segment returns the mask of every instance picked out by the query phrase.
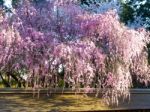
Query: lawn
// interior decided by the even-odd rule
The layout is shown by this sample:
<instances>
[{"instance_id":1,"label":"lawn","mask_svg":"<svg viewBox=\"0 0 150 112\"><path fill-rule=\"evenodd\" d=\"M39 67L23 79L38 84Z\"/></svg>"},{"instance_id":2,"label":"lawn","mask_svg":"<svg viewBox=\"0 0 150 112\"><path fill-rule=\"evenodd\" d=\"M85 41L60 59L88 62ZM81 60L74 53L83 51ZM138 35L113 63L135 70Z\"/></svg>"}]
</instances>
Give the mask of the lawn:
<instances>
[{"instance_id":1,"label":"lawn","mask_svg":"<svg viewBox=\"0 0 150 112\"><path fill-rule=\"evenodd\" d=\"M45 95L41 95L39 99L37 97L33 98L32 94L1 94L0 97L0 111L7 112L21 112L19 111L28 112L33 112L50 111L56 111L54 110L63 111L80 111L97 110L102 110L109 109L109 108L101 102L103 101L98 98L90 97L89 97L82 95L62 95L53 95L49 97Z\"/></svg>"}]
</instances>

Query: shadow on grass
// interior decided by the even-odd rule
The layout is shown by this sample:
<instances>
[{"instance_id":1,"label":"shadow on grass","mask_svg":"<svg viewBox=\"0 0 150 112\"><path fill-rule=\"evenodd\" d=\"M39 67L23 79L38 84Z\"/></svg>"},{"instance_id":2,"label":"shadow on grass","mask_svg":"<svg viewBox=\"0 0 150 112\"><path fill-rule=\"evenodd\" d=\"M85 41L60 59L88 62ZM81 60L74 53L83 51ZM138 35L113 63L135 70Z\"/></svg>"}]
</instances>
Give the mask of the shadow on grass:
<instances>
[{"instance_id":1,"label":"shadow on grass","mask_svg":"<svg viewBox=\"0 0 150 112\"><path fill-rule=\"evenodd\" d=\"M82 95L73 95L75 94L68 95L64 94L47 96L46 94L40 94L40 98L34 97L34 99L32 94L0 94L0 111L5 112L18 112L22 111L27 112L42 112L40 111L49 112L66 111L79 111L84 110L82 111L95 110L102 110L107 108L106 106L101 103L99 98L90 97L86 97Z\"/></svg>"}]
</instances>

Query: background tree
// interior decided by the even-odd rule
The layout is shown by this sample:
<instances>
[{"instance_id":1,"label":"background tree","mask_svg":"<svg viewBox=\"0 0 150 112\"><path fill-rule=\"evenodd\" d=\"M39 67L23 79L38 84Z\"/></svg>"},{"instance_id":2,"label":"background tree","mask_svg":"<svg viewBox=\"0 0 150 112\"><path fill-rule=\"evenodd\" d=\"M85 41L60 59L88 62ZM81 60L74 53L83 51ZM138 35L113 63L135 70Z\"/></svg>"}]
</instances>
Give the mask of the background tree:
<instances>
[{"instance_id":1,"label":"background tree","mask_svg":"<svg viewBox=\"0 0 150 112\"><path fill-rule=\"evenodd\" d=\"M2 5L3 4L3 0L0 0L0 5Z\"/></svg>"},{"instance_id":2,"label":"background tree","mask_svg":"<svg viewBox=\"0 0 150 112\"><path fill-rule=\"evenodd\" d=\"M150 30L150 16L149 12L150 8L150 1L148 0L129 0L131 1L122 2L122 7L121 20L132 27L138 28L139 27L144 27L149 30Z\"/></svg>"},{"instance_id":3,"label":"background tree","mask_svg":"<svg viewBox=\"0 0 150 112\"><path fill-rule=\"evenodd\" d=\"M120 0L80 0L81 6L85 9L92 12L97 13L103 13L109 10L116 9L118 12L120 10L119 6L120 8Z\"/></svg>"}]
</instances>

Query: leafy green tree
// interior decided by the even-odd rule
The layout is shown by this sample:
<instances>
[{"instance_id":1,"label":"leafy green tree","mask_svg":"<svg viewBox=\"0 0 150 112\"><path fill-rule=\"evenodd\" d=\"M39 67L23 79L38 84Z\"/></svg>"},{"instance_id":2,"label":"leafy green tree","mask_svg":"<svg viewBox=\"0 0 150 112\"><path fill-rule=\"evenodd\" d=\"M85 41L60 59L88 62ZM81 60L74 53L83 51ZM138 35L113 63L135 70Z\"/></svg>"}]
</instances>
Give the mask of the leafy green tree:
<instances>
[{"instance_id":1,"label":"leafy green tree","mask_svg":"<svg viewBox=\"0 0 150 112\"><path fill-rule=\"evenodd\" d=\"M121 17L120 17L123 22L136 28L140 27L144 27L149 30L150 30L150 12L149 14L150 8L150 1L148 0L128 0L130 1L122 2L121 6L123 7L121 8L122 10L120 14Z\"/></svg>"},{"instance_id":2,"label":"leafy green tree","mask_svg":"<svg viewBox=\"0 0 150 112\"><path fill-rule=\"evenodd\" d=\"M0 5L2 5L3 4L3 0L0 0Z\"/></svg>"},{"instance_id":3,"label":"leafy green tree","mask_svg":"<svg viewBox=\"0 0 150 112\"><path fill-rule=\"evenodd\" d=\"M122 5L122 9L120 15L120 20L126 24L130 21L131 22L133 22L134 18L133 15L134 17L134 11L131 6L130 6L126 4L120 4Z\"/></svg>"}]
</instances>

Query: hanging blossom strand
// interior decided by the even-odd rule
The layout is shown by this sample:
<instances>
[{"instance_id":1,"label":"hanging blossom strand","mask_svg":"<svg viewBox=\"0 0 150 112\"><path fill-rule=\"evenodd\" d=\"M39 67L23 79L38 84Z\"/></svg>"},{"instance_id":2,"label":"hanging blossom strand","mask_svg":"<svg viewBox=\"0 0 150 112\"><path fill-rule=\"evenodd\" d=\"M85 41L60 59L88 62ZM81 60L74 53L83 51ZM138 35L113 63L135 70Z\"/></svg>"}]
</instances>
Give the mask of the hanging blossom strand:
<instances>
[{"instance_id":1,"label":"hanging blossom strand","mask_svg":"<svg viewBox=\"0 0 150 112\"><path fill-rule=\"evenodd\" d=\"M63 81L63 87L68 87L77 91L81 88L85 88L85 93L91 92L91 88L95 88L97 97L99 92L103 92L103 97L108 104L114 103L118 104L119 98L124 99L130 97L129 89L132 85L132 77L136 76L138 80L146 84L150 81L149 74L149 68L148 63L144 63L146 60L147 53L145 49L146 44L149 42L149 34L143 29L136 30L130 29L121 24L115 11L111 10L101 14L96 14L85 11L75 3L63 3L57 4L53 1L47 1L36 4L25 0L24 3L19 6L15 9L15 14L10 18L0 17L0 71L2 73L17 73L21 75L26 75L28 86L34 89L47 88L55 88L59 87L60 82Z\"/></svg>"}]
</instances>

